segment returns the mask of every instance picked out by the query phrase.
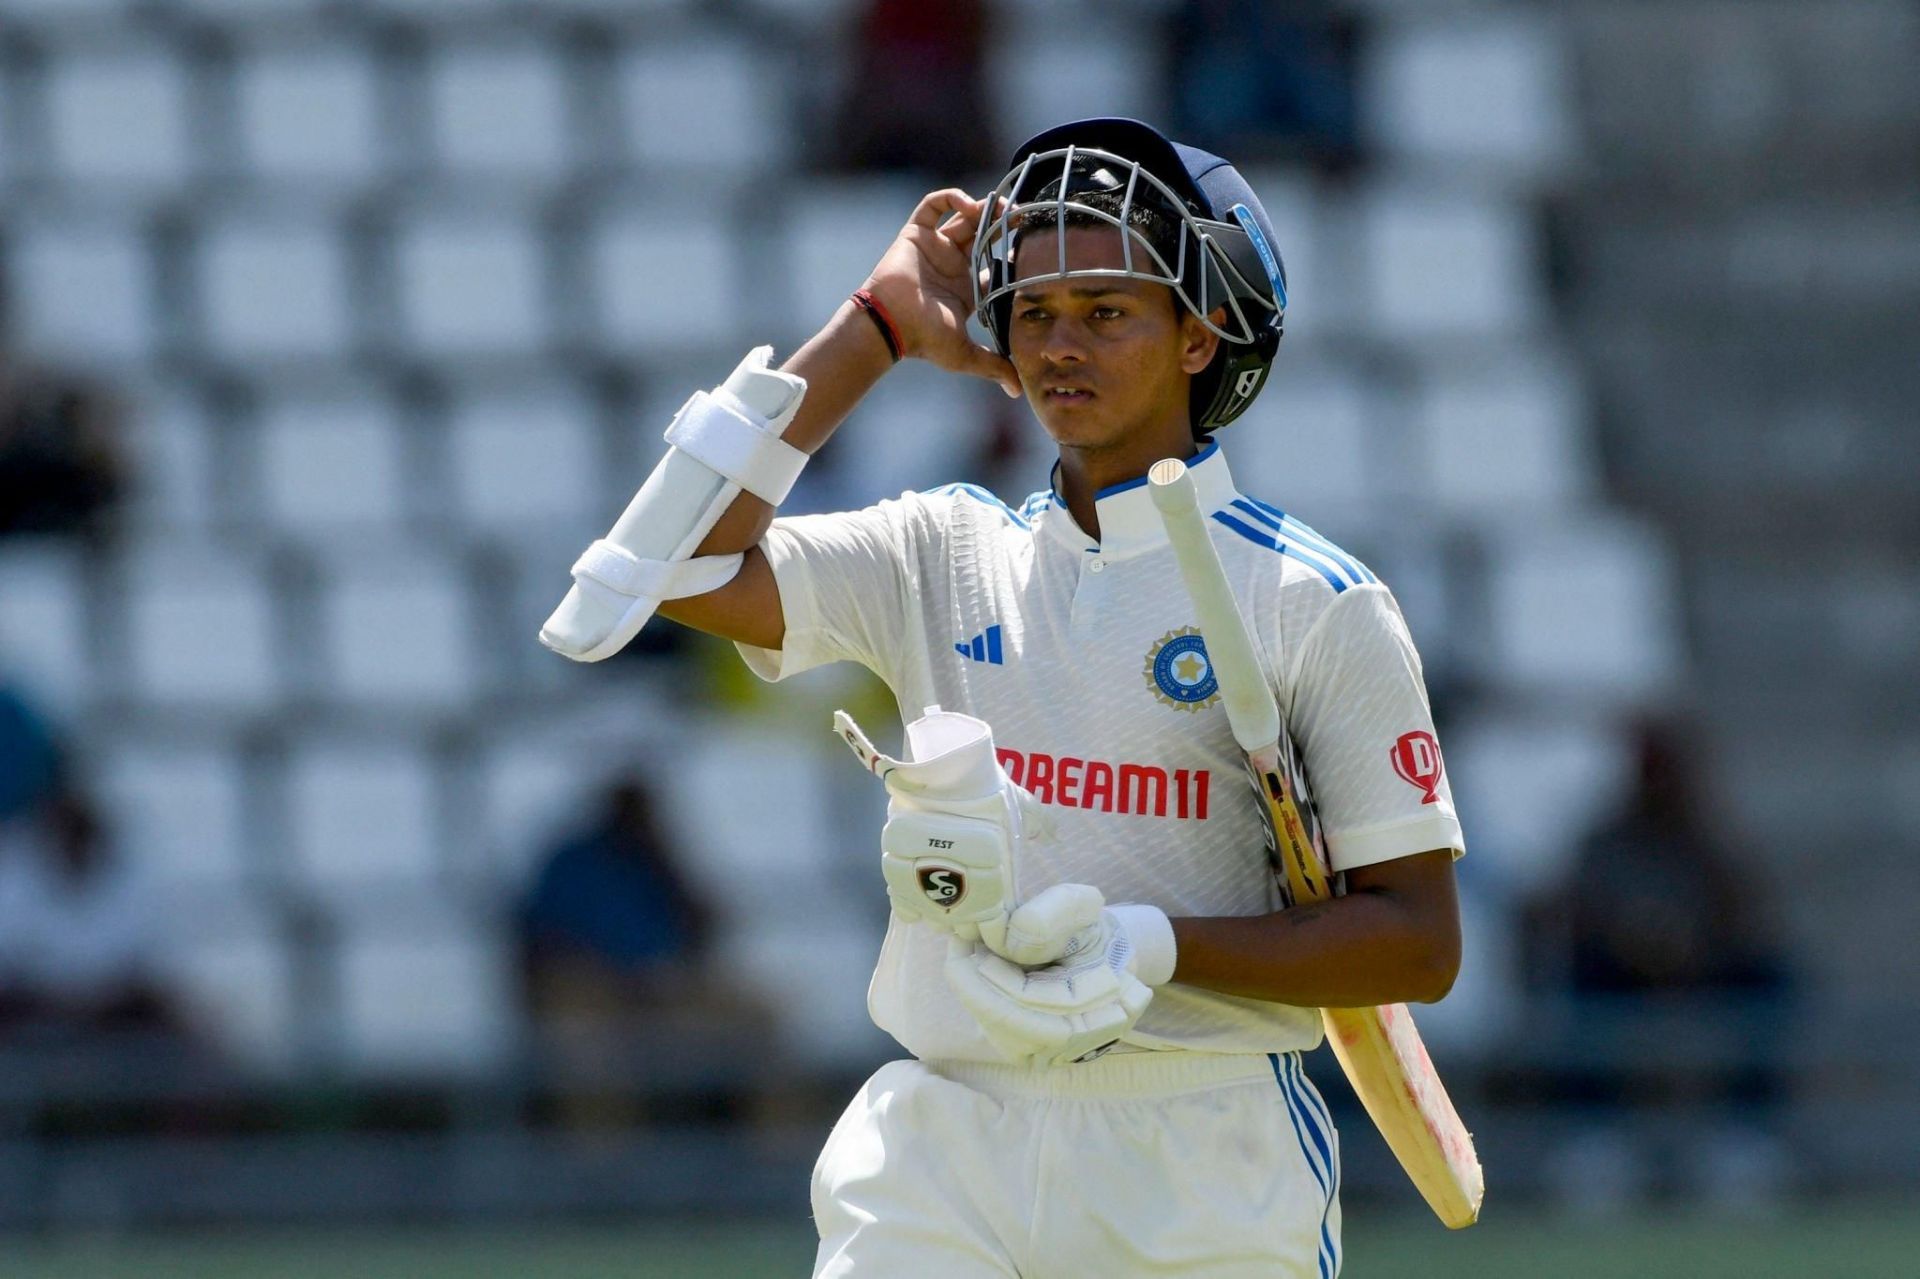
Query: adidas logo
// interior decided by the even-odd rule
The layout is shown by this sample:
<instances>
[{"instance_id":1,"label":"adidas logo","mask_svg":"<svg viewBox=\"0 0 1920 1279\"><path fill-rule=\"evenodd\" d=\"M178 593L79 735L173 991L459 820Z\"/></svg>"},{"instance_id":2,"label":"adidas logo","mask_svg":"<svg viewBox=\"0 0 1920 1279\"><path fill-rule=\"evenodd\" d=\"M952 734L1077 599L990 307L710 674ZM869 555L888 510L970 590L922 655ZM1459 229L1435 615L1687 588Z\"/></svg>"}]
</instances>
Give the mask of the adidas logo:
<instances>
[{"instance_id":1,"label":"adidas logo","mask_svg":"<svg viewBox=\"0 0 1920 1279\"><path fill-rule=\"evenodd\" d=\"M955 651L962 656L974 661L1003 666L1002 627L996 623L970 640L954 644Z\"/></svg>"}]
</instances>

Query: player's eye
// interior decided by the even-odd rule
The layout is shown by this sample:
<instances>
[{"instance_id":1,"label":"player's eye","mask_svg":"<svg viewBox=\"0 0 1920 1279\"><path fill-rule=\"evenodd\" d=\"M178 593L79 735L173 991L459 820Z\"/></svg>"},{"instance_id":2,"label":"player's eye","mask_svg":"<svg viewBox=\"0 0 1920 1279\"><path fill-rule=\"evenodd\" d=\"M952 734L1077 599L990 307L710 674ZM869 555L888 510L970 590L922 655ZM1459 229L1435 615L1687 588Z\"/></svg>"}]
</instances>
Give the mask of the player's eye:
<instances>
[{"instance_id":1,"label":"player's eye","mask_svg":"<svg viewBox=\"0 0 1920 1279\"><path fill-rule=\"evenodd\" d=\"M1092 314L1094 319L1112 319L1121 317L1124 313L1121 309L1108 305L1103 305L1095 308Z\"/></svg>"},{"instance_id":2,"label":"player's eye","mask_svg":"<svg viewBox=\"0 0 1920 1279\"><path fill-rule=\"evenodd\" d=\"M1019 319L1030 321L1045 319L1047 314L1043 308L1037 307L1029 307L1021 310L1019 314Z\"/></svg>"}]
</instances>

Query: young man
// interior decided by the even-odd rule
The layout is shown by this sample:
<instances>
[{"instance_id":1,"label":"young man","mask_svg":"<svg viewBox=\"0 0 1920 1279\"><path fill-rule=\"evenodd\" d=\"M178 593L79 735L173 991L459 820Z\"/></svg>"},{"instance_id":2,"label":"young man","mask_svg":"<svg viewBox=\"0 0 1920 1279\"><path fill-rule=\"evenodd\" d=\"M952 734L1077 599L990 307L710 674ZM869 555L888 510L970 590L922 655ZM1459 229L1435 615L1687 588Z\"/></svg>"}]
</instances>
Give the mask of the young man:
<instances>
[{"instance_id":1,"label":"young man","mask_svg":"<svg viewBox=\"0 0 1920 1279\"><path fill-rule=\"evenodd\" d=\"M875 760L895 794L882 857L895 910L869 999L876 1018L913 1056L877 1072L836 1125L814 1175L818 1276L1335 1275L1340 1265L1337 1138L1298 1057L1322 1037L1316 1008L1438 1000L1452 984L1460 949L1452 863L1463 847L1431 724L1418 658L1392 596L1361 563L1274 508L1240 494L1209 432L1257 395L1278 342L1285 284L1260 204L1233 168L1133 121L1066 124L1028 142L996 194L930 193L860 290L782 369L806 381L797 409L745 411L775 373L743 370L713 400L763 434L731 426L748 464L703 439L722 413L697 396L668 435L730 478L654 562L632 550L591 552L546 641L573 656L601 656L654 607L681 622L735 640L755 672L775 680L835 659L861 661L888 682L903 709L946 708L908 729L919 763ZM850 513L774 520L767 501L900 355L995 381L1027 402L1060 451L1052 485L1013 509L964 484ZM1311 784L1321 837L1345 894L1283 911L1259 816L1144 476L1161 457L1186 459ZM994 799L947 802L923 776L985 741L1002 766ZM914 850L956 848L991 908L956 940L952 885ZM990 350L967 335L976 310L996 342ZM587 614L604 620L599 636L571 634Z\"/></svg>"}]
</instances>

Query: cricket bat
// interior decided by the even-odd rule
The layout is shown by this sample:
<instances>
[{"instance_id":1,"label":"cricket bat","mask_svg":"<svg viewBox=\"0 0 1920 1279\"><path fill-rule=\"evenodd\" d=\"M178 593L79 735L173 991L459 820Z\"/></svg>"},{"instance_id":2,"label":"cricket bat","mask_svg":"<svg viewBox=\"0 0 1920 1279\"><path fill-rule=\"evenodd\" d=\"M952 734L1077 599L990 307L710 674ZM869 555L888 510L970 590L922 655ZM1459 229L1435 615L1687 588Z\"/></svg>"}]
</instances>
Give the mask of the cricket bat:
<instances>
[{"instance_id":1,"label":"cricket bat","mask_svg":"<svg viewBox=\"0 0 1920 1279\"><path fill-rule=\"evenodd\" d=\"M1298 800L1299 781L1290 737L1283 731L1276 699L1257 657L1254 637L1237 605L1183 461L1165 458L1149 469L1149 491L1166 529L1197 618L1233 735L1244 752L1253 786L1261 799L1271 845L1282 872L1289 905L1333 897L1333 881ZM1484 1192L1483 1174L1473 1143L1436 1072L1406 1005L1395 1004L1374 1008L1321 1010L1329 1043L1362 1104L1413 1183L1446 1227L1459 1229L1477 1221Z\"/></svg>"}]
</instances>

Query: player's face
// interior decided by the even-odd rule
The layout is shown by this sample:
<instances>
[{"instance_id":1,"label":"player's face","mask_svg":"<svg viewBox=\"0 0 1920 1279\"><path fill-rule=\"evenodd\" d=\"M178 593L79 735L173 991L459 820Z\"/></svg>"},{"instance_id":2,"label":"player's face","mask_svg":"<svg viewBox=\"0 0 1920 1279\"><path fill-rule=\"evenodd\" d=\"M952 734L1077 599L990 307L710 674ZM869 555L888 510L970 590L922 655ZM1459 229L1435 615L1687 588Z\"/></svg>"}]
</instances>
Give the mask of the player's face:
<instances>
[{"instance_id":1,"label":"player's face","mask_svg":"<svg viewBox=\"0 0 1920 1279\"><path fill-rule=\"evenodd\" d=\"M1014 291L1010 321L1010 354L1035 415L1059 445L1081 448L1108 448L1150 429L1187 421L1190 378L1210 361L1216 340L1180 303L1168 286L1115 274L1039 280ZM1119 228L1069 226L1066 230L1066 268L1073 272L1123 269L1124 253ZM1024 235L1016 250L1013 267L1040 276L1060 270L1059 231L1047 228ZM1135 262L1145 258L1136 240Z\"/></svg>"}]
</instances>

